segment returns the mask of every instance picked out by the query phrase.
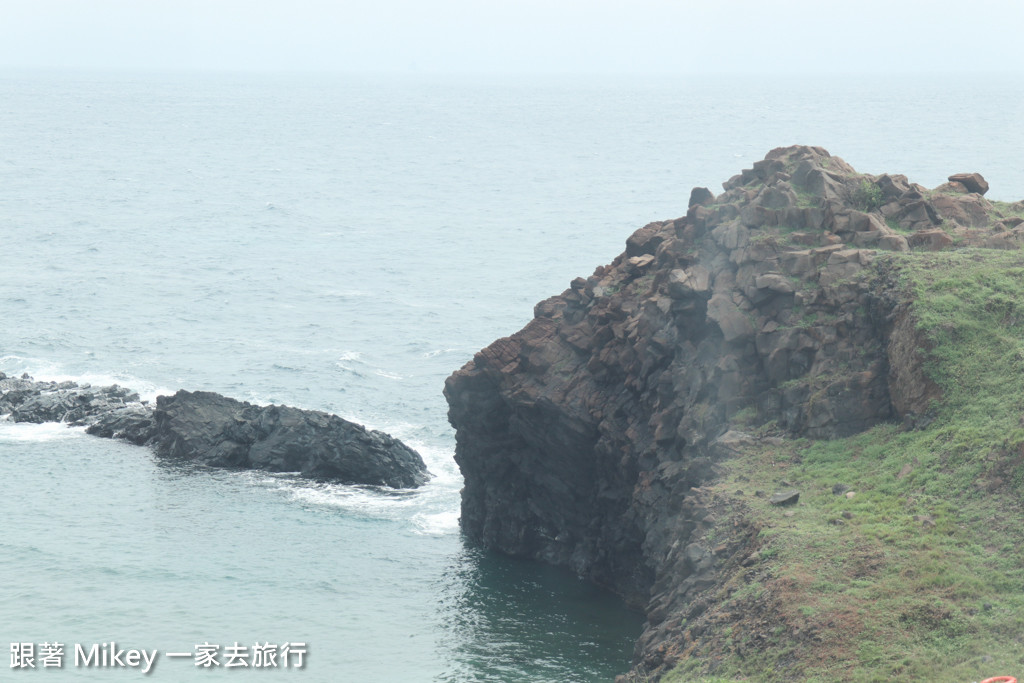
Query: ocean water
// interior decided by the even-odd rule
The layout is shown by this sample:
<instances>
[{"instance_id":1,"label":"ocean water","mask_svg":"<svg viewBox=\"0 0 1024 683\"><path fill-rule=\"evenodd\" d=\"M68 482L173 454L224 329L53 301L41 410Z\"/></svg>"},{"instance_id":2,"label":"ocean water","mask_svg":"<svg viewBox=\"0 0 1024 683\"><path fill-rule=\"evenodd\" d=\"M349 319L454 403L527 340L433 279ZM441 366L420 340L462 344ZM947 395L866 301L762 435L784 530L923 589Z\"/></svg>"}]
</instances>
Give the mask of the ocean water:
<instances>
[{"instance_id":1,"label":"ocean water","mask_svg":"<svg viewBox=\"0 0 1024 683\"><path fill-rule=\"evenodd\" d=\"M202 644L305 643L306 668L258 675L301 677L304 681L607 681L627 669L642 620L607 594L558 570L493 555L467 544L458 532L459 477L442 391L444 378L494 339L514 332L530 319L533 305L620 253L627 235L647 222L683 215L691 186L719 184L778 145L821 144L865 173L898 172L931 187L957 171L983 172L996 200L1024 199L1024 128L1017 122L1024 91L1002 81L893 78L834 79L558 80L98 73L0 72L0 372L130 386L149 397L181 388L214 390L240 399L330 411L397 436L422 452L435 478L419 491L396 491L313 483L289 475L209 470L162 462L140 447L96 439L64 426L0 424L0 584L0 643L109 643L161 652L152 676L177 681L196 670L190 660L163 657ZM106 680L110 671L75 667L69 652L57 677ZM204 675L246 678L253 670L221 668Z\"/></svg>"}]
</instances>

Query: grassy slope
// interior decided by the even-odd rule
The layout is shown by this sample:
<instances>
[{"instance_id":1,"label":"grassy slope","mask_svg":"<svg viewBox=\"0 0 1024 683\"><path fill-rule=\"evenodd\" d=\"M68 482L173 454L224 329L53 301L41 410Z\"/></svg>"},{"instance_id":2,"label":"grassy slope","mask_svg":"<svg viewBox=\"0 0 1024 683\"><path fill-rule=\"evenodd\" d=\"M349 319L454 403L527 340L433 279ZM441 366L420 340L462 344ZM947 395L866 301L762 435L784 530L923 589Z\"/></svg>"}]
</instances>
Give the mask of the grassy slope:
<instances>
[{"instance_id":1,"label":"grassy slope","mask_svg":"<svg viewBox=\"0 0 1024 683\"><path fill-rule=\"evenodd\" d=\"M724 616L712 639L713 677L706 656L687 659L664 681L890 681L977 681L990 676L1024 673L1024 474L1024 254L966 248L959 251L894 255L904 283L915 291L914 315L933 343L929 373L945 392L935 421L924 430L908 431L887 424L853 437L832 441L787 440L728 464L729 472L713 488L763 522L761 561L739 573L721 593L714 609ZM786 481L802 492L798 506L788 509L773 508L753 491L774 492ZM734 616L756 613L767 604L773 629L755 627ZM831 493L838 482L856 492L852 498Z\"/></svg>"}]
</instances>

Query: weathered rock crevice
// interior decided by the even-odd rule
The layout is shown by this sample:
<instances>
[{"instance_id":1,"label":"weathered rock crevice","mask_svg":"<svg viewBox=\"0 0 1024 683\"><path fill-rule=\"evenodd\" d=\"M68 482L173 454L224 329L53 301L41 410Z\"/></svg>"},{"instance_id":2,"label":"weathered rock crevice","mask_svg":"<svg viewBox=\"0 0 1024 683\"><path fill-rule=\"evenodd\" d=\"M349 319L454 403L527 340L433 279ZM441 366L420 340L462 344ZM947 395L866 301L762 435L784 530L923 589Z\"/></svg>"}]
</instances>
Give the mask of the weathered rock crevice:
<instances>
[{"instance_id":1,"label":"weathered rock crevice","mask_svg":"<svg viewBox=\"0 0 1024 683\"><path fill-rule=\"evenodd\" d=\"M727 182L717 198L705 188L694 189L685 217L648 224L629 237L624 254L535 307L535 318L524 329L487 347L445 382L451 422L457 431L456 459L465 477L461 523L467 536L500 551L563 565L614 590L649 616L636 656L647 670L659 671L684 653L679 626L700 611L701 595L756 547L756 524L737 515L719 546L709 549L696 542L708 528L721 523L700 487L715 476L716 464L752 439L732 425L773 423L780 434L824 439L848 436L889 420L918 424L941 393L924 372L926 342L915 326L912 304L899 280L896 253L966 244L1019 248L1024 230L1012 215L1004 216L979 193L983 186L972 177L936 193L897 175L865 176L818 147L780 148Z\"/></svg>"}]
</instances>

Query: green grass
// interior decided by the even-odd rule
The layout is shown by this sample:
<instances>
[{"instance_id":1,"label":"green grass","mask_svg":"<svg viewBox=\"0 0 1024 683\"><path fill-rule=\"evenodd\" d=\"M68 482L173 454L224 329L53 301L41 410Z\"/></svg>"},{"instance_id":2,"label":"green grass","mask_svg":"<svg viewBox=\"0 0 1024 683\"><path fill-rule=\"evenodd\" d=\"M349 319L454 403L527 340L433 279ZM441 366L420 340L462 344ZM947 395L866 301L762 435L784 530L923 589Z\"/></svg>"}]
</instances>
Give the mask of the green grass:
<instances>
[{"instance_id":1,"label":"green grass","mask_svg":"<svg viewBox=\"0 0 1024 683\"><path fill-rule=\"evenodd\" d=\"M999 215L1003 217L1015 217L1013 216L1024 218L1024 205L1020 202L1011 203L997 200L990 200L990 202L996 210Z\"/></svg>"},{"instance_id":2,"label":"green grass","mask_svg":"<svg viewBox=\"0 0 1024 683\"><path fill-rule=\"evenodd\" d=\"M1024 257L1019 252L967 249L958 251L893 255L904 285L914 293L913 313L930 341L928 372L945 394L928 429L905 432L895 425L881 425L859 435L832 441L793 440L730 460L727 473L714 487L723 496L731 495L762 523L760 562L735 577L741 587L713 608L738 614L767 599L782 630L766 634L740 620L727 638L712 644L717 658L711 679L706 656L687 659L664 681L748 680L753 681L975 681L995 675L1024 675L1024 425ZM779 490L782 478L803 492L791 515L749 492ZM745 627L747 638L768 638L759 656L741 655ZM843 483L856 493L852 498L831 493L835 483ZM817 634L811 639L791 635L792 630Z\"/></svg>"},{"instance_id":3,"label":"green grass","mask_svg":"<svg viewBox=\"0 0 1024 683\"><path fill-rule=\"evenodd\" d=\"M819 208L823 202L822 198L810 192L797 187L794 185L792 187L797 197L796 208Z\"/></svg>"}]
</instances>

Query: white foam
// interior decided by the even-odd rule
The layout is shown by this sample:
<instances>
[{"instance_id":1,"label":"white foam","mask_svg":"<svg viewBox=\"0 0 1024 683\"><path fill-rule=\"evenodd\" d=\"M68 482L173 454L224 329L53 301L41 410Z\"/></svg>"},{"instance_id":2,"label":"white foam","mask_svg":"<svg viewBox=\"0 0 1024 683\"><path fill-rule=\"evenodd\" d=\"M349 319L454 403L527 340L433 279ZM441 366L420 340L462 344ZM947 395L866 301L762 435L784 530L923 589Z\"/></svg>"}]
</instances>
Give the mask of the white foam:
<instances>
[{"instance_id":1,"label":"white foam","mask_svg":"<svg viewBox=\"0 0 1024 683\"><path fill-rule=\"evenodd\" d=\"M421 357L428 358L433 358L445 354L452 353L461 352L460 349L454 348L448 348L446 349L440 349L424 353Z\"/></svg>"},{"instance_id":2,"label":"white foam","mask_svg":"<svg viewBox=\"0 0 1024 683\"><path fill-rule=\"evenodd\" d=\"M398 380L402 380L403 376L399 374L378 368L375 370L375 374L381 377L389 379Z\"/></svg>"},{"instance_id":3,"label":"white foam","mask_svg":"<svg viewBox=\"0 0 1024 683\"><path fill-rule=\"evenodd\" d=\"M305 486L297 483L278 487L278 490L285 492L295 501L319 506L337 508L372 517L389 519L398 516L400 510L417 504L414 494L387 493L379 489L337 484L309 485L307 481Z\"/></svg>"},{"instance_id":4,"label":"white foam","mask_svg":"<svg viewBox=\"0 0 1024 683\"><path fill-rule=\"evenodd\" d=\"M79 385L88 384L98 387L116 385L122 386L138 393L141 400L153 401L159 395L174 395L175 390L152 383L126 373L104 374L93 373L71 374L64 371L59 365L36 359L30 359L9 355L0 357L0 368L17 368L6 373L13 377L26 373L36 381L45 382L60 382L71 381Z\"/></svg>"},{"instance_id":5,"label":"white foam","mask_svg":"<svg viewBox=\"0 0 1024 683\"><path fill-rule=\"evenodd\" d=\"M460 515L458 510L450 510L437 513L419 513L413 516L413 522L416 527L416 532L423 535L442 536L457 533L459 526L459 519Z\"/></svg>"},{"instance_id":6,"label":"white foam","mask_svg":"<svg viewBox=\"0 0 1024 683\"><path fill-rule=\"evenodd\" d=\"M361 352L355 351L344 351L335 362L335 365L342 370L358 377L363 377L362 373L351 366L356 365L363 364Z\"/></svg>"},{"instance_id":7,"label":"white foam","mask_svg":"<svg viewBox=\"0 0 1024 683\"><path fill-rule=\"evenodd\" d=\"M13 442L17 443L38 442L46 442L78 438L85 435L85 427L69 427L65 424L52 422L39 424L27 423L15 423L0 419L0 442Z\"/></svg>"},{"instance_id":8,"label":"white foam","mask_svg":"<svg viewBox=\"0 0 1024 683\"><path fill-rule=\"evenodd\" d=\"M409 520L411 533L419 535L440 536L457 533L459 520L459 500L458 491L461 487L461 479L456 471L453 475L446 471L420 488L400 490L376 487L316 482L302 477L300 473L272 473L261 471L250 470L229 473L253 485L278 494L290 503L336 510L358 517L394 521Z\"/></svg>"},{"instance_id":9,"label":"white foam","mask_svg":"<svg viewBox=\"0 0 1024 683\"><path fill-rule=\"evenodd\" d=\"M341 371L349 373L356 377L364 377L363 373L360 372L340 362L338 362L335 364Z\"/></svg>"}]
</instances>

